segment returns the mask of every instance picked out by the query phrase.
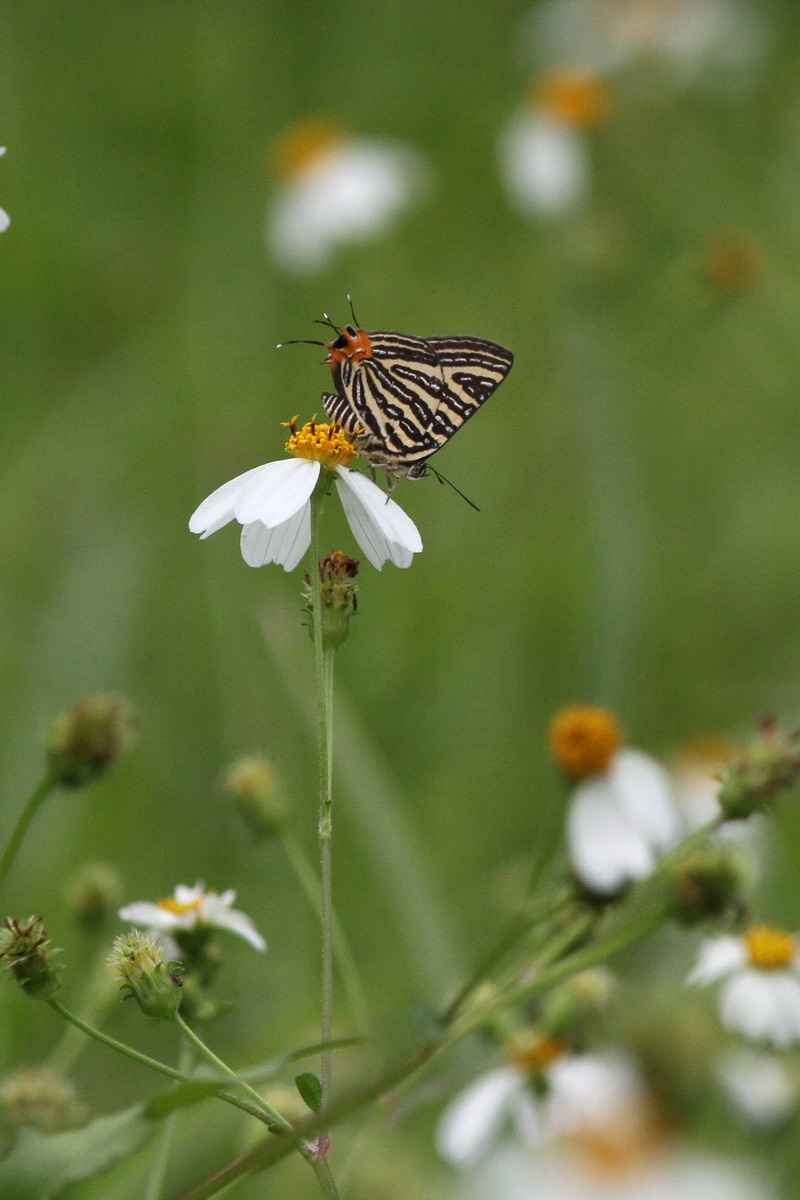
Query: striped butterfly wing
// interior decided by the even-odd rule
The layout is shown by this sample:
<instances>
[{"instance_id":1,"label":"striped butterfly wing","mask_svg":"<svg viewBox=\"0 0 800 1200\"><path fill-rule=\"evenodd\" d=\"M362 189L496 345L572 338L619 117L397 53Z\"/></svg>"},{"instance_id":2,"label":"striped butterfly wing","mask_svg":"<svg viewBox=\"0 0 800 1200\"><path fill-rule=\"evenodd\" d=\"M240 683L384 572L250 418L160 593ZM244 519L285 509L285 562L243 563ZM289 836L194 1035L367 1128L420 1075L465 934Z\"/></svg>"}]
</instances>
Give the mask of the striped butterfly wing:
<instances>
[{"instance_id":1,"label":"striped butterfly wing","mask_svg":"<svg viewBox=\"0 0 800 1200\"><path fill-rule=\"evenodd\" d=\"M367 333L369 353L345 358L333 367L338 396L325 395L322 399L329 416L340 421L347 429L361 428L360 450L374 466L380 466L394 474L424 474L424 461L454 435L503 380L514 360L510 352L488 340L468 337L422 338L391 332L377 331Z\"/></svg>"}]
</instances>

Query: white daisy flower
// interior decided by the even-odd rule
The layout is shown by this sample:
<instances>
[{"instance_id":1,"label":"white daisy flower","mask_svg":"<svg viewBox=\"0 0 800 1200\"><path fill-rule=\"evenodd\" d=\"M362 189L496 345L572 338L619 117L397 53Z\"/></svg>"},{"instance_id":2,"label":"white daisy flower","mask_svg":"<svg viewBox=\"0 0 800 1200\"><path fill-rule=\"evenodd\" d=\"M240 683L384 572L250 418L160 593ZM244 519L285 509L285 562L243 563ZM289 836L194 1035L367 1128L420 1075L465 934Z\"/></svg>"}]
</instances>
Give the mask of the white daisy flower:
<instances>
[{"instance_id":1,"label":"white daisy flower","mask_svg":"<svg viewBox=\"0 0 800 1200\"><path fill-rule=\"evenodd\" d=\"M511 1133L514 1140L532 1149L558 1137L570 1135L642 1102L643 1090L636 1069L624 1055L608 1053L556 1057L532 1069L530 1055L515 1064L490 1070L467 1086L446 1108L438 1124L436 1142L439 1154L455 1167L470 1169ZM540 1093L531 1087L532 1077L544 1084Z\"/></svg>"},{"instance_id":2,"label":"white daisy flower","mask_svg":"<svg viewBox=\"0 0 800 1200\"><path fill-rule=\"evenodd\" d=\"M690 985L722 983L719 996L721 1020L725 1026L753 1040L784 1048L800 1041L800 956L795 935L767 926L752 926L742 937L724 936L709 940L701 945L697 961L686 982Z\"/></svg>"},{"instance_id":3,"label":"white daisy flower","mask_svg":"<svg viewBox=\"0 0 800 1200\"><path fill-rule=\"evenodd\" d=\"M10 226L10 219L7 213L0 207L0 233L5 231ZM0 158L6 153L6 147L0 147Z\"/></svg>"},{"instance_id":4,"label":"white daisy flower","mask_svg":"<svg viewBox=\"0 0 800 1200\"><path fill-rule=\"evenodd\" d=\"M408 567L423 545L418 530L406 513L373 482L344 466L357 452L339 426L310 422L297 431L292 422L287 448L294 457L251 469L215 490L193 513L188 524L190 531L206 538L235 519L242 525L241 550L245 563L256 568L275 561L289 572L300 562L311 542L311 498L323 468L335 476L336 489L354 536L366 558L378 571L387 560L399 567Z\"/></svg>"},{"instance_id":5,"label":"white daisy flower","mask_svg":"<svg viewBox=\"0 0 800 1200\"><path fill-rule=\"evenodd\" d=\"M620 746L620 733L612 714L600 707L578 705L559 711L550 726L550 746L560 767L577 782L567 814L567 845L571 864L580 881L591 891L600 895L614 895L630 882L649 876L661 854L677 841L681 832L678 817L672 800L668 772L645 752Z\"/></svg>"},{"instance_id":6,"label":"white daisy flower","mask_svg":"<svg viewBox=\"0 0 800 1200\"><path fill-rule=\"evenodd\" d=\"M275 155L283 181L268 208L265 235L268 251L281 268L303 274L324 269L340 247L377 237L423 193L427 171L421 158L414 152L393 142L349 137L330 122L309 121L285 131L277 145Z\"/></svg>"},{"instance_id":7,"label":"white daisy flower","mask_svg":"<svg viewBox=\"0 0 800 1200\"><path fill-rule=\"evenodd\" d=\"M516 208L526 216L558 216L574 211L587 199L590 187L590 156L585 132L605 119L610 107L607 86L596 76L587 72L567 69L548 73L534 82L528 104L513 115L500 135L498 146L501 175L510 199Z\"/></svg>"},{"instance_id":8,"label":"white daisy flower","mask_svg":"<svg viewBox=\"0 0 800 1200\"><path fill-rule=\"evenodd\" d=\"M237 893L231 888L220 894L212 890L207 891L201 882L192 887L177 885L173 895L154 904L149 902L135 902L120 909L119 915L122 920L157 931L168 936L199 929L225 929L247 940L256 950L266 950L266 943L246 914L233 908Z\"/></svg>"},{"instance_id":9,"label":"white daisy flower","mask_svg":"<svg viewBox=\"0 0 800 1200\"><path fill-rule=\"evenodd\" d=\"M680 86L698 82L715 87L732 84L763 61L769 42L769 32L762 12L747 0L547 0L530 12L520 41L530 62L548 65L567 60L586 69L609 73L635 63L661 62L670 70L674 83Z\"/></svg>"},{"instance_id":10,"label":"white daisy flower","mask_svg":"<svg viewBox=\"0 0 800 1200\"><path fill-rule=\"evenodd\" d=\"M797 1084L788 1071L783 1061L776 1055L744 1047L740 1047L723 1055L716 1065L716 1075L732 1105L743 1117L754 1125L765 1128L779 1124L796 1112L799 1097Z\"/></svg>"}]
</instances>

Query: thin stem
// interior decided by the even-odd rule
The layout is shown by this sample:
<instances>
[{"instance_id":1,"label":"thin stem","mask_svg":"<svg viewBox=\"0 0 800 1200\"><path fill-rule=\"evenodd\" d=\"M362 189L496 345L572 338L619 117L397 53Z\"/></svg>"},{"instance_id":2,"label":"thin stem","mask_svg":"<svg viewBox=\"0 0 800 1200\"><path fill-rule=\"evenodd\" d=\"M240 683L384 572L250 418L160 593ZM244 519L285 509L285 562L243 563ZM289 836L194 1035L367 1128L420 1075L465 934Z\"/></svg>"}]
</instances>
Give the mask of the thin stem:
<instances>
[{"instance_id":1,"label":"thin stem","mask_svg":"<svg viewBox=\"0 0 800 1200\"><path fill-rule=\"evenodd\" d=\"M7 846L0 860L0 887L4 881L27 830L42 803L55 787L55 781L48 773L37 786L30 795L18 819Z\"/></svg>"},{"instance_id":2,"label":"thin stem","mask_svg":"<svg viewBox=\"0 0 800 1200\"><path fill-rule=\"evenodd\" d=\"M164 1120L159 1132L143 1200L160 1200L164 1191L166 1174L177 1122L178 1110L173 1110ZM180 1042L178 1069L187 1075L192 1065L193 1055L191 1049L186 1043Z\"/></svg>"},{"instance_id":3,"label":"thin stem","mask_svg":"<svg viewBox=\"0 0 800 1200\"><path fill-rule=\"evenodd\" d=\"M66 1008L57 1000L50 998L47 1002L53 1010L87 1035L116 1051L158 1072L182 1083L189 1082L190 1078L176 1069L148 1056L96 1029ZM217 1097L266 1123L263 1104L257 1108L248 1102L232 1095L221 1087L212 1093Z\"/></svg>"},{"instance_id":4,"label":"thin stem","mask_svg":"<svg viewBox=\"0 0 800 1200\"><path fill-rule=\"evenodd\" d=\"M319 817L318 830L321 878L321 1041L323 1047L320 1062L321 1105L324 1110L330 1103L332 1083L332 1054L333 962L332 848L332 772L333 750L332 728L333 708L333 651L324 647L322 625L322 589L319 571L320 553L319 525L322 495L318 490L311 499L311 542L312 564L311 571L313 635L318 714L319 790ZM319 1138L320 1147L328 1148L324 1131Z\"/></svg>"},{"instance_id":5,"label":"thin stem","mask_svg":"<svg viewBox=\"0 0 800 1200\"><path fill-rule=\"evenodd\" d=\"M99 955L80 1007L80 1018L90 1026L112 1002L118 1002L118 988L108 964L106 950ZM72 1023L64 1029L63 1035L48 1057L48 1065L59 1074L66 1075L70 1073L89 1044L81 1029Z\"/></svg>"}]
</instances>

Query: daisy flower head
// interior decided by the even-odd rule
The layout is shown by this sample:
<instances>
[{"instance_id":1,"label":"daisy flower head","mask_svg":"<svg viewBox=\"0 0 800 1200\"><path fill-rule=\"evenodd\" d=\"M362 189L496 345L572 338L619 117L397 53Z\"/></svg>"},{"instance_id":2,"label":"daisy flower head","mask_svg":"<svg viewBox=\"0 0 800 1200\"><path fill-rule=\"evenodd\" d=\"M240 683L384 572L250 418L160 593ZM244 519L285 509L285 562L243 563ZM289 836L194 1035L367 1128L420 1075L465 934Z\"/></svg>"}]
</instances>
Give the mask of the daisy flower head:
<instances>
[{"instance_id":1,"label":"daisy flower head","mask_svg":"<svg viewBox=\"0 0 800 1200\"><path fill-rule=\"evenodd\" d=\"M748 1047L740 1046L725 1053L716 1064L716 1076L733 1108L747 1121L756 1127L767 1128L779 1125L791 1117L797 1110L799 1096L797 1083L780 1056Z\"/></svg>"},{"instance_id":2,"label":"daisy flower head","mask_svg":"<svg viewBox=\"0 0 800 1200\"><path fill-rule=\"evenodd\" d=\"M649 876L661 854L679 839L679 822L671 796L669 776L663 767L643 751L621 745L621 733L612 713L599 707L575 705L558 712L550 725L550 746L557 764L575 784L567 816L567 844L572 867L583 886L598 896L616 896L628 883Z\"/></svg>"},{"instance_id":3,"label":"daisy flower head","mask_svg":"<svg viewBox=\"0 0 800 1200\"><path fill-rule=\"evenodd\" d=\"M311 544L311 497L315 490L334 484L353 534L365 557L379 571L387 560L399 567L408 567L423 545L418 530L407 514L374 483L345 465L358 453L352 440L339 424L317 423L315 418L298 430L294 420L288 423L291 435L285 445L290 457L254 468L222 485L203 501L190 518L189 530L206 538L235 519L242 525L241 552L247 565L257 567L274 562L289 571L296 567Z\"/></svg>"},{"instance_id":4,"label":"daisy flower head","mask_svg":"<svg viewBox=\"0 0 800 1200\"><path fill-rule=\"evenodd\" d=\"M428 170L419 154L402 145L378 139L352 137L333 121L314 118L291 126L278 137L272 153L278 186L267 211L265 237L268 252L280 268L293 273L311 273L326 268L339 248L376 238L423 194Z\"/></svg>"},{"instance_id":5,"label":"daisy flower head","mask_svg":"<svg viewBox=\"0 0 800 1200\"><path fill-rule=\"evenodd\" d=\"M0 233L5 231L10 226L10 219L5 211L0 207ZM0 147L0 157L6 154L6 147Z\"/></svg>"},{"instance_id":6,"label":"daisy flower head","mask_svg":"<svg viewBox=\"0 0 800 1200\"><path fill-rule=\"evenodd\" d=\"M135 902L120 909L119 916L123 920L178 939L181 933L219 929L227 930L240 936L256 949L262 951L266 949L266 943L249 916L233 907L237 894L231 888L220 894L198 882L193 888L178 884L173 895L155 902Z\"/></svg>"},{"instance_id":7,"label":"daisy flower head","mask_svg":"<svg viewBox=\"0 0 800 1200\"><path fill-rule=\"evenodd\" d=\"M436 1142L441 1157L460 1169L471 1169L504 1142L536 1150L560 1137L573 1135L608 1120L616 1119L631 1106L641 1106L644 1092L636 1067L626 1056L612 1052L574 1055L566 1053L564 1044L551 1039L541 1039L530 1044L509 1048L510 1064L486 1072L460 1092L445 1110L437 1127Z\"/></svg>"},{"instance_id":8,"label":"daisy flower head","mask_svg":"<svg viewBox=\"0 0 800 1200\"><path fill-rule=\"evenodd\" d=\"M524 216L556 216L571 212L587 198L590 182L590 161L586 132L605 120L610 108L610 92L604 81L596 74L585 70L566 68L547 72L534 81L527 102L511 116L500 136L498 150L501 174L510 200Z\"/></svg>"},{"instance_id":9,"label":"daisy flower head","mask_svg":"<svg viewBox=\"0 0 800 1200\"><path fill-rule=\"evenodd\" d=\"M701 945L696 963L686 980L688 985L721 984L719 995L720 1016L725 1027L752 1040L781 1048L800 1042L800 956L796 935L765 925L753 925L741 936L728 935L708 940Z\"/></svg>"}]
</instances>

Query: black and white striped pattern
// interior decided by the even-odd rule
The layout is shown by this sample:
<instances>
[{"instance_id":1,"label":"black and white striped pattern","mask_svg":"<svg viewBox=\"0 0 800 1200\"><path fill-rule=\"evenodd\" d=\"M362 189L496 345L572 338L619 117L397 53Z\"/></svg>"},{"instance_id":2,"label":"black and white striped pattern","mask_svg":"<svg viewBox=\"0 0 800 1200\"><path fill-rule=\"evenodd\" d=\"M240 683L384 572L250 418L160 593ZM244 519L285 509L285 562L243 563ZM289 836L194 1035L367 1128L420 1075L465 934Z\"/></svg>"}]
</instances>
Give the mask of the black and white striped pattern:
<instances>
[{"instance_id":1,"label":"black and white striped pattern","mask_svg":"<svg viewBox=\"0 0 800 1200\"><path fill-rule=\"evenodd\" d=\"M359 331L347 325L338 339L329 345L336 395L324 392L322 401L329 418L339 421L348 431L363 430L358 439L359 452L375 467L381 467L391 476L417 478L427 474L425 461L457 431L504 380L514 360L510 351L492 341L471 337L439 337L425 338L385 331ZM366 339L370 352L349 352L353 338Z\"/></svg>"}]
</instances>

